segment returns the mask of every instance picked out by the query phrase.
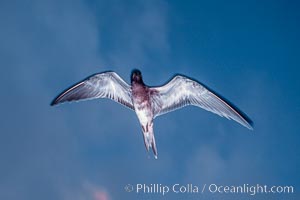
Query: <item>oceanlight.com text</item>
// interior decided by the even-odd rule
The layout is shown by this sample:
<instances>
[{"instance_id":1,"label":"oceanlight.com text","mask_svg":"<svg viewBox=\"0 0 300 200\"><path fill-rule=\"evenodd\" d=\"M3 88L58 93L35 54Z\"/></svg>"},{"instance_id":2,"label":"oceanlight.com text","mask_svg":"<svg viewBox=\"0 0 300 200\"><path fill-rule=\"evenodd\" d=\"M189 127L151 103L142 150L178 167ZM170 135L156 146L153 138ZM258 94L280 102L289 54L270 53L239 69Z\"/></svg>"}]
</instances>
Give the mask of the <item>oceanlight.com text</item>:
<instances>
[{"instance_id":1,"label":"oceanlight.com text","mask_svg":"<svg viewBox=\"0 0 300 200\"><path fill-rule=\"evenodd\" d=\"M147 194L166 195L170 193L181 194L202 194L206 193L217 194L244 194L252 196L258 194L290 194L294 193L294 187L286 185L284 186L271 186L260 184L253 184L231 185L209 184L204 184L200 185L194 184L182 184L176 183L171 185L163 184L145 184L139 183L134 185L128 184L124 188L126 192L133 192L139 194Z\"/></svg>"}]
</instances>

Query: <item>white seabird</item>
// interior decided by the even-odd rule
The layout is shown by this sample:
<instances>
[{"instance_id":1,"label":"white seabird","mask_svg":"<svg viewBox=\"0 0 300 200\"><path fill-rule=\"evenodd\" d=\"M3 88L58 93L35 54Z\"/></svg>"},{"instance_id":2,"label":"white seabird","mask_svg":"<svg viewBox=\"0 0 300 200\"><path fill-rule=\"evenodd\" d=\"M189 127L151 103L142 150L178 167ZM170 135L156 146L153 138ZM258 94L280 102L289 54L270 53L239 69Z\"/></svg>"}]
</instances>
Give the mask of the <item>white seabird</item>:
<instances>
[{"instance_id":1,"label":"white seabird","mask_svg":"<svg viewBox=\"0 0 300 200\"><path fill-rule=\"evenodd\" d=\"M58 104L69 101L75 101L102 98L109 98L123 105L132 110L136 113L142 128L145 146L148 152L150 148L152 148L155 158L157 158L157 151L153 129L153 120L158 116L170 112L188 105L194 105L219 115L219 116L234 120L247 128L252 130L252 121L244 114L224 99L219 96L202 84L183 75L176 75L165 85L158 87L150 87L144 84L140 70L133 70L131 77L131 85L128 85L116 72L107 72L95 74L76 84L63 92L54 99L51 104L52 106Z\"/></svg>"}]
</instances>

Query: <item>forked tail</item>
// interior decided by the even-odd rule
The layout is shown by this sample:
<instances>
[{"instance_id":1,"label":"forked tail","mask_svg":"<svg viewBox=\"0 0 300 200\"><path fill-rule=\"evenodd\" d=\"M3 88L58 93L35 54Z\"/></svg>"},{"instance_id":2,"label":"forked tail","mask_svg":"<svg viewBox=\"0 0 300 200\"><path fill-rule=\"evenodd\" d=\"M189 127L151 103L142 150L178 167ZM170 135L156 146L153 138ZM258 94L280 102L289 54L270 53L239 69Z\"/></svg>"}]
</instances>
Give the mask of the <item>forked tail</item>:
<instances>
[{"instance_id":1,"label":"forked tail","mask_svg":"<svg viewBox=\"0 0 300 200\"><path fill-rule=\"evenodd\" d=\"M153 124L152 124L147 127L143 127L143 131L144 143L147 150L148 152L150 148L152 148L154 155L155 159L157 159L157 150L155 140L153 129Z\"/></svg>"}]
</instances>

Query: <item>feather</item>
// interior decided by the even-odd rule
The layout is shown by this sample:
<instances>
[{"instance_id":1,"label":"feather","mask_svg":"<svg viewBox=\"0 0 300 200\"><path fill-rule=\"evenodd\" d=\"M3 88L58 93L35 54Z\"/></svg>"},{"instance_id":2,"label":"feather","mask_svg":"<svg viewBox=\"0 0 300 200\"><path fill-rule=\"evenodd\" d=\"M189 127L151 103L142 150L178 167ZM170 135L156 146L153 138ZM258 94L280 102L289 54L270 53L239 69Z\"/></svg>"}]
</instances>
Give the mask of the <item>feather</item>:
<instances>
[{"instance_id":1,"label":"feather","mask_svg":"<svg viewBox=\"0 0 300 200\"><path fill-rule=\"evenodd\" d=\"M152 99L153 105L154 117L170 112L188 105L192 105L197 106L206 110L214 113L220 116L228 119L232 119L249 129L253 129L251 120L245 115L228 102L223 99L219 96L201 84L193 80L183 76L177 75L169 82L165 85L160 87L152 87L153 93Z\"/></svg>"},{"instance_id":2,"label":"feather","mask_svg":"<svg viewBox=\"0 0 300 200\"><path fill-rule=\"evenodd\" d=\"M100 98L108 98L113 100L133 110L135 109L132 103L131 96L131 87L122 79L114 72L106 72L93 75L80 82L69 88L56 97L52 102L51 105L54 105L66 102L86 100Z\"/></svg>"}]
</instances>

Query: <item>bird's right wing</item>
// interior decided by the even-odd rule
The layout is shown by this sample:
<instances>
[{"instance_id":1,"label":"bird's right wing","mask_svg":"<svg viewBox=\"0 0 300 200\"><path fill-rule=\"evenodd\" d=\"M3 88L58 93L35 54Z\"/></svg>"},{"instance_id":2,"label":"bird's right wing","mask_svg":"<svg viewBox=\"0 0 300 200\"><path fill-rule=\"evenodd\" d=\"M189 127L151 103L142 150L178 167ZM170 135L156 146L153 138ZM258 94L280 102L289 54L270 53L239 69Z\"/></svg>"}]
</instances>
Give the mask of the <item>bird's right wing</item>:
<instances>
[{"instance_id":1,"label":"bird's right wing","mask_svg":"<svg viewBox=\"0 0 300 200\"><path fill-rule=\"evenodd\" d=\"M193 80L183 76L177 75L169 82L165 86L151 88L151 92L153 93L152 98L154 113L155 117L163 114L183 107L188 105L192 105L200 107L208 111L212 112L228 119L232 119L249 129L252 129L251 120L232 106L227 102L221 98L201 84Z\"/></svg>"},{"instance_id":2,"label":"bird's right wing","mask_svg":"<svg viewBox=\"0 0 300 200\"><path fill-rule=\"evenodd\" d=\"M56 97L52 102L51 105L55 105L61 103L69 101L75 101L92 99L99 98L109 98L133 110L135 109L132 103L131 96L131 87L122 79L114 72L104 72L106 73L101 73L93 75L69 88Z\"/></svg>"}]
</instances>

